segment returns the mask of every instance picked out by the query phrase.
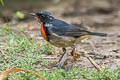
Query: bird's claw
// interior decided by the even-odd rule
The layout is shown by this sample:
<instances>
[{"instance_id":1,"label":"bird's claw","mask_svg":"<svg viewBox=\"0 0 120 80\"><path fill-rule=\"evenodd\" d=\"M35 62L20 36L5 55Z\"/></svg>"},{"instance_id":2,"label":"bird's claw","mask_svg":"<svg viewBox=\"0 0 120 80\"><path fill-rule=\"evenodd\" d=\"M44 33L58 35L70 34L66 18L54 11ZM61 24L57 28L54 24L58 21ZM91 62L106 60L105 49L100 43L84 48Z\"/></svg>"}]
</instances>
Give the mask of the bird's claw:
<instances>
[{"instance_id":1,"label":"bird's claw","mask_svg":"<svg viewBox=\"0 0 120 80\"><path fill-rule=\"evenodd\" d=\"M69 57L67 53L65 53L58 63L55 65L55 67L60 68L62 68L64 64L68 58Z\"/></svg>"}]
</instances>

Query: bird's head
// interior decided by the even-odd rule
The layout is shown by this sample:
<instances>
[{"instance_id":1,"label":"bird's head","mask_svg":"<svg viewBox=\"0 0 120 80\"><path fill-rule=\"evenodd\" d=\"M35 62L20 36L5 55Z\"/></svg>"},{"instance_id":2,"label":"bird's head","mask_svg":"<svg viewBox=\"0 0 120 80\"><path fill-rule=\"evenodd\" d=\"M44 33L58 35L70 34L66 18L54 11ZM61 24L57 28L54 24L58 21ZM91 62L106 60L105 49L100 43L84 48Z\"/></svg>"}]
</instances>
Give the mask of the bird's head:
<instances>
[{"instance_id":1,"label":"bird's head","mask_svg":"<svg viewBox=\"0 0 120 80\"><path fill-rule=\"evenodd\" d=\"M33 17L34 15L34 17L37 21L41 23L42 21L44 23L49 22L55 19L54 18L52 15L50 15L52 14L46 11L39 11L41 12L34 13L30 13Z\"/></svg>"}]
</instances>

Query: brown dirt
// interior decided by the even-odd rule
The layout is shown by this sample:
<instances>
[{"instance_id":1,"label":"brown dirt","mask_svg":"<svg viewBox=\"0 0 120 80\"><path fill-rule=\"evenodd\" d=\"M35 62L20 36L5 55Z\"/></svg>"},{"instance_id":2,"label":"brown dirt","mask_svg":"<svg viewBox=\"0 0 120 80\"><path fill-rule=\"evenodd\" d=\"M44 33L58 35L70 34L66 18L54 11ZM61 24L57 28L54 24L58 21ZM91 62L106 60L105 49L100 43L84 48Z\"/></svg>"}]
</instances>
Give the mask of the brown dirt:
<instances>
[{"instance_id":1,"label":"brown dirt","mask_svg":"<svg viewBox=\"0 0 120 80\"><path fill-rule=\"evenodd\" d=\"M81 17L83 21L83 22L88 25L95 31L98 32L105 32L109 34L109 36L108 37L104 37L92 36L84 41L84 42L76 46L77 50L81 53L80 60L76 62L76 66L80 67L80 69L90 68L94 68L93 66L84 55L84 51L87 51L91 57L95 60L96 63L102 67L106 67L109 68L114 69L119 66L120 66L120 21L120 8L119 4L120 2L119 0L113 1L115 0L90 0L73 0L75 1L67 2L67 3L63 5L61 4L56 7L52 6L46 9L52 12L56 17L61 19L69 23L71 23L79 26L81 22ZM23 22L19 22L19 24L15 25L18 29L21 26L25 28L25 29L30 35L32 37L40 38L41 40L41 37L39 37L40 34L38 26L39 28L39 26L36 21L30 19L30 20L25 21ZM56 54L54 55L48 55L51 56L55 56ZM58 59L61 56L58 56L57 61ZM11 27L15 29L16 27ZM52 60L54 64L54 60L50 59ZM1 23L3 23L2 20ZM29 17L27 18L29 19ZM44 56L46 56L45 54ZM60 6L61 5L63 6Z\"/></svg>"}]
</instances>

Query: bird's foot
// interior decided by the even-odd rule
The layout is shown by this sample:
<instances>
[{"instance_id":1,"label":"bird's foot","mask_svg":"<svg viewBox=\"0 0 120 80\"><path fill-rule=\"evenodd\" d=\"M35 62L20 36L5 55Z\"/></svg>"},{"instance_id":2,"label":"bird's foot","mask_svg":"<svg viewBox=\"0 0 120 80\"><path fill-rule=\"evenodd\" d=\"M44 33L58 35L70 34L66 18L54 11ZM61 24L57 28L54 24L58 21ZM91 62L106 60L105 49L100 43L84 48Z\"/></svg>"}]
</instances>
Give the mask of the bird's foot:
<instances>
[{"instance_id":1,"label":"bird's foot","mask_svg":"<svg viewBox=\"0 0 120 80\"><path fill-rule=\"evenodd\" d=\"M64 57L54 66L60 69L66 69L64 70L69 71L71 69L72 69L73 66L75 62L73 58L74 57L69 57L68 55L64 55Z\"/></svg>"},{"instance_id":2,"label":"bird's foot","mask_svg":"<svg viewBox=\"0 0 120 80\"><path fill-rule=\"evenodd\" d=\"M55 67L60 68L62 68L64 64L68 58L69 57L67 53L65 53L58 63L55 65Z\"/></svg>"},{"instance_id":3,"label":"bird's foot","mask_svg":"<svg viewBox=\"0 0 120 80\"><path fill-rule=\"evenodd\" d=\"M74 61L70 64L65 66L64 69L67 71L71 70L75 62Z\"/></svg>"}]
</instances>

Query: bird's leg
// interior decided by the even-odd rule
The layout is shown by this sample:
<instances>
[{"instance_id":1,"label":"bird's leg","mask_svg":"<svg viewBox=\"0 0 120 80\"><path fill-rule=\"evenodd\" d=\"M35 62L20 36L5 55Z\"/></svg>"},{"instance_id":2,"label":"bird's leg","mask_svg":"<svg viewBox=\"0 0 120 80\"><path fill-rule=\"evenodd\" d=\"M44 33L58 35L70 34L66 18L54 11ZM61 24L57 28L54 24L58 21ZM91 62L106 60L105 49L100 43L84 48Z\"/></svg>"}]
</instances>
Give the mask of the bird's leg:
<instances>
[{"instance_id":1,"label":"bird's leg","mask_svg":"<svg viewBox=\"0 0 120 80\"><path fill-rule=\"evenodd\" d=\"M74 57L75 55L75 46L71 47L73 48L71 55L73 56L72 63L72 64L68 66L66 70L68 71L69 70L72 68L75 61Z\"/></svg>"},{"instance_id":2,"label":"bird's leg","mask_svg":"<svg viewBox=\"0 0 120 80\"><path fill-rule=\"evenodd\" d=\"M62 67L67 59L68 59L68 54L66 52L66 48L62 48L62 49L64 53L60 60L59 61L56 65L56 67L61 68L62 68Z\"/></svg>"},{"instance_id":3,"label":"bird's leg","mask_svg":"<svg viewBox=\"0 0 120 80\"><path fill-rule=\"evenodd\" d=\"M75 56L75 46L71 47L73 48L71 55L74 56Z\"/></svg>"}]
</instances>

